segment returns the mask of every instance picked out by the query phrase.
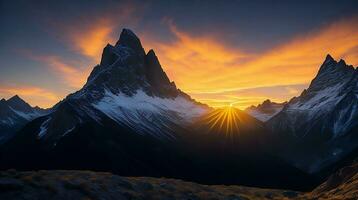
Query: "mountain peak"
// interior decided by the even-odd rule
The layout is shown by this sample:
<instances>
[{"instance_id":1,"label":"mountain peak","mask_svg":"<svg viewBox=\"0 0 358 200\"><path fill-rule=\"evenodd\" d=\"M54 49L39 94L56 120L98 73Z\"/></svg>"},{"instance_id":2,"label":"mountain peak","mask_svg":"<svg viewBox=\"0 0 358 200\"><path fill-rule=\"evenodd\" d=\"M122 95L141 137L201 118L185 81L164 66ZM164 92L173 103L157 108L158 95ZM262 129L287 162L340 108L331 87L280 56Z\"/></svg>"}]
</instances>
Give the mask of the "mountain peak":
<instances>
[{"instance_id":1,"label":"mountain peak","mask_svg":"<svg viewBox=\"0 0 358 200\"><path fill-rule=\"evenodd\" d=\"M145 53L140 40L134 33L134 32L129 29L123 29L120 35L120 37L115 46L117 47L121 45L132 49L136 52L143 56L145 55Z\"/></svg>"},{"instance_id":2,"label":"mountain peak","mask_svg":"<svg viewBox=\"0 0 358 200\"><path fill-rule=\"evenodd\" d=\"M156 56L156 55L153 49L150 49L147 54L147 56Z\"/></svg>"},{"instance_id":3,"label":"mountain peak","mask_svg":"<svg viewBox=\"0 0 358 200\"><path fill-rule=\"evenodd\" d=\"M12 108L19 111L26 112L30 112L32 111L32 107L26 102L17 95L14 96L7 100L8 105Z\"/></svg>"},{"instance_id":4,"label":"mountain peak","mask_svg":"<svg viewBox=\"0 0 358 200\"><path fill-rule=\"evenodd\" d=\"M337 63L343 65L347 65L345 61L343 59L339 59L341 60Z\"/></svg>"},{"instance_id":5,"label":"mountain peak","mask_svg":"<svg viewBox=\"0 0 358 200\"><path fill-rule=\"evenodd\" d=\"M160 93L170 95L168 96L175 95L178 93L177 89L174 83L170 81L168 77L162 68L162 67L153 49L149 50L145 58L145 72L146 78L148 82L153 88L156 91Z\"/></svg>"},{"instance_id":6,"label":"mountain peak","mask_svg":"<svg viewBox=\"0 0 358 200\"><path fill-rule=\"evenodd\" d=\"M324 62L325 63L333 61L335 61L333 57L329 54L328 53Z\"/></svg>"},{"instance_id":7,"label":"mountain peak","mask_svg":"<svg viewBox=\"0 0 358 200\"><path fill-rule=\"evenodd\" d=\"M95 67L94 68L89 77L85 86L86 91L92 91L88 93L90 97L94 92L109 90L116 95L120 92L129 95L134 95L138 89L144 91L147 95L165 97L176 97L180 94L185 96L183 92L180 92L170 80L164 71L153 49L149 50L146 55L145 52L138 37L129 29L123 29L119 40L114 47L109 44L104 48L100 64ZM102 95L96 95L96 99Z\"/></svg>"},{"instance_id":8,"label":"mountain peak","mask_svg":"<svg viewBox=\"0 0 358 200\"><path fill-rule=\"evenodd\" d=\"M354 70L353 66L349 65L347 65L345 61L342 59L338 60L340 61L338 62L335 60L328 54L326 57L325 61L322 64L318 72L317 77L326 74L328 74L340 72L345 73L350 73L354 71Z\"/></svg>"},{"instance_id":9,"label":"mountain peak","mask_svg":"<svg viewBox=\"0 0 358 200\"><path fill-rule=\"evenodd\" d=\"M10 102L8 103L27 103L17 95L15 95L6 101Z\"/></svg>"},{"instance_id":10,"label":"mountain peak","mask_svg":"<svg viewBox=\"0 0 358 200\"><path fill-rule=\"evenodd\" d=\"M262 104L263 105L267 104L271 104L271 103L270 99L266 99Z\"/></svg>"}]
</instances>

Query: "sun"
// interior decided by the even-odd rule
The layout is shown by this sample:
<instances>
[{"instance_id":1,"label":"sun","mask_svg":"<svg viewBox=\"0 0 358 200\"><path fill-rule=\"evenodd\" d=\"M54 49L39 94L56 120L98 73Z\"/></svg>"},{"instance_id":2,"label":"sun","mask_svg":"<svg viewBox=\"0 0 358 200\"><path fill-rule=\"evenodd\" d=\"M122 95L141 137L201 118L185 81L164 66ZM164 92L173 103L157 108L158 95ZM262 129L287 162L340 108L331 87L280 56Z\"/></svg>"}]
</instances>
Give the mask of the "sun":
<instances>
[{"instance_id":1,"label":"sun","mask_svg":"<svg viewBox=\"0 0 358 200\"><path fill-rule=\"evenodd\" d=\"M240 124L241 124L243 120L240 111L231 104L230 105L222 108L219 108L215 110L205 117L205 123L209 125L211 131L212 130L222 132L226 134L226 136L233 136L240 133Z\"/></svg>"}]
</instances>

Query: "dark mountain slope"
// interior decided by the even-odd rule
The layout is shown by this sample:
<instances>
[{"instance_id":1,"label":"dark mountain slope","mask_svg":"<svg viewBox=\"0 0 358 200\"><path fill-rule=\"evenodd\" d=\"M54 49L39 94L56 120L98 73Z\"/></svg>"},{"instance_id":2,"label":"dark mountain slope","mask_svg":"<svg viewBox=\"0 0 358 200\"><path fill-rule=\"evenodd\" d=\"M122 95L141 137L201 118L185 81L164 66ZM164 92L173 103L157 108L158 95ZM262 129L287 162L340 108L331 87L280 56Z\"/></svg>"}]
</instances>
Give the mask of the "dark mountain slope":
<instances>
[{"instance_id":1,"label":"dark mountain slope","mask_svg":"<svg viewBox=\"0 0 358 200\"><path fill-rule=\"evenodd\" d=\"M19 130L27 123L32 120L49 112L48 110L45 110L38 107L32 107L17 95L16 95L11 98L7 100L3 99L0 102L0 144L5 142L12 137L15 132Z\"/></svg>"},{"instance_id":2,"label":"dark mountain slope","mask_svg":"<svg viewBox=\"0 0 358 200\"><path fill-rule=\"evenodd\" d=\"M301 95L290 100L285 106L282 111L267 122L267 126L271 131L275 133L279 144L278 152L285 158L299 167L309 172L317 172L322 168L331 164L337 161L358 146L358 70L347 64L341 59L338 63L329 54L321 67L317 75L313 80L307 90L303 91Z\"/></svg>"}]
</instances>

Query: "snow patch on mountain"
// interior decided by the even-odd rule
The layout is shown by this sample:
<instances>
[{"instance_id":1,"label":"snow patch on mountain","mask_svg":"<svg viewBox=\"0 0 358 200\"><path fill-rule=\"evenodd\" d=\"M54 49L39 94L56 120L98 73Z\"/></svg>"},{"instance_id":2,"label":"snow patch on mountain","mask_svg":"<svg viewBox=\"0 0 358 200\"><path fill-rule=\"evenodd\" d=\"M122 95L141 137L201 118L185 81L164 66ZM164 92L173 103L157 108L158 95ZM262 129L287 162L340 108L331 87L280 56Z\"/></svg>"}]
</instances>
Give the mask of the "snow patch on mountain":
<instances>
[{"instance_id":1,"label":"snow patch on mountain","mask_svg":"<svg viewBox=\"0 0 358 200\"><path fill-rule=\"evenodd\" d=\"M297 110L302 110L300 111L306 110L312 113L313 112L314 113L322 111L327 111L327 109L332 109L343 97L338 93L342 90L340 89L347 83L343 83L336 85L317 92L313 93L311 98L305 101L299 101L295 103L291 104L288 105L290 106L286 109L290 111Z\"/></svg>"},{"instance_id":2,"label":"snow patch on mountain","mask_svg":"<svg viewBox=\"0 0 358 200\"><path fill-rule=\"evenodd\" d=\"M61 135L64 136L68 134L73 131L76 127L74 125L73 127L63 133L65 134Z\"/></svg>"},{"instance_id":3,"label":"snow patch on mountain","mask_svg":"<svg viewBox=\"0 0 358 200\"><path fill-rule=\"evenodd\" d=\"M149 96L144 92L142 90L138 90L135 95L131 96L126 95L122 93L116 95L106 90L104 98L100 101L92 105L94 105L97 109L104 111L113 110L117 110L118 108L122 108L130 110L137 110L150 111L154 113L160 113L164 111L173 111L179 114L182 120L186 122L190 122L193 118L198 117L205 113L206 109L202 108L190 101L183 97L179 96L175 98L162 98L154 96Z\"/></svg>"},{"instance_id":4,"label":"snow patch on mountain","mask_svg":"<svg viewBox=\"0 0 358 200\"><path fill-rule=\"evenodd\" d=\"M50 121L51 121L51 117L50 116L47 120L42 123L40 127L40 131L38 135L39 138L42 138L47 132L47 127Z\"/></svg>"},{"instance_id":5,"label":"snow patch on mountain","mask_svg":"<svg viewBox=\"0 0 358 200\"><path fill-rule=\"evenodd\" d=\"M112 119L119 123L124 124L138 131L139 133L144 134L149 133L158 138L167 137L172 138L171 132L174 132L172 125L177 125L189 123L195 118L199 117L208 111L205 107L201 107L181 96L174 98L162 98L155 96L150 96L141 90L136 91L135 95L129 96L122 93L114 94L107 90L106 90L103 98L99 101L92 104L94 107L102 112Z\"/></svg>"}]
</instances>

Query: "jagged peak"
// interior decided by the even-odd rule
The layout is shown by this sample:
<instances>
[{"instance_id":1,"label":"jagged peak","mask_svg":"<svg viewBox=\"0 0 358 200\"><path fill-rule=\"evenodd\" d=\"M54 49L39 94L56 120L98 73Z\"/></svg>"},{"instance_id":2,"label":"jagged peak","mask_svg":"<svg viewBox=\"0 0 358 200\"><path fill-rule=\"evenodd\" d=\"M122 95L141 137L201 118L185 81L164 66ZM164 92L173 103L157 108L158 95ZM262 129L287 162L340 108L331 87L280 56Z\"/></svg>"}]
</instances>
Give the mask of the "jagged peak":
<instances>
[{"instance_id":1,"label":"jagged peak","mask_svg":"<svg viewBox=\"0 0 358 200\"><path fill-rule=\"evenodd\" d=\"M335 59L329 54L327 54L327 55L319 70L318 74L319 74L325 71L330 68L332 67L330 66L335 66L337 63Z\"/></svg>"},{"instance_id":2,"label":"jagged peak","mask_svg":"<svg viewBox=\"0 0 358 200\"><path fill-rule=\"evenodd\" d=\"M6 101L11 102L26 102L18 96L19 95L15 95Z\"/></svg>"},{"instance_id":3,"label":"jagged peak","mask_svg":"<svg viewBox=\"0 0 358 200\"><path fill-rule=\"evenodd\" d=\"M343 65L347 65L345 61L342 59L340 59L338 63L339 64Z\"/></svg>"},{"instance_id":4,"label":"jagged peak","mask_svg":"<svg viewBox=\"0 0 358 200\"><path fill-rule=\"evenodd\" d=\"M136 52L141 56L144 56L145 54L145 53L140 40L134 33L134 32L129 29L124 28L121 33L120 36L120 37L115 46L117 47L121 45L132 49Z\"/></svg>"},{"instance_id":5,"label":"jagged peak","mask_svg":"<svg viewBox=\"0 0 358 200\"><path fill-rule=\"evenodd\" d=\"M329 53L326 57L325 61L322 64L318 72L317 76L320 76L321 74L325 74L325 72L330 71L352 71L352 72L354 71L354 67L350 65L347 65L345 61L342 59L338 60L340 61L338 62L335 60L333 58Z\"/></svg>"},{"instance_id":6,"label":"jagged peak","mask_svg":"<svg viewBox=\"0 0 358 200\"><path fill-rule=\"evenodd\" d=\"M6 101L8 106L9 106L14 109L17 110L24 112L30 112L32 111L32 107L27 102L22 99L17 95L16 95L12 97Z\"/></svg>"},{"instance_id":7,"label":"jagged peak","mask_svg":"<svg viewBox=\"0 0 358 200\"><path fill-rule=\"evenodd\" d=\"M150 50L149 50L146 56L146 76L148 81L152 86L157 87L167 86L169 85L176 86L172 84L171 83L168 77L164 71L153 49L152 49Z\"/></svg>"},{"instance_id":8,"label":"jagged peak","mask_svg":"<svg viewBox=\"0 0 358 200\"><path fill-rule=\"evenodd\" d=\"M327 54L326 58L324 63L331 62L331 61L335 61L335 59L329 54Z\"/></svg>"},{"instance_id":9,"label":"jagged peak","mask_svg":"<svg viewBox=\"0 0 358 200\"><path fill-rule=\"evenodd\" d=\"M147 54L147 56L150 55L156 55L153 49L150 49Z\"/></svg>"},{"instance_id":10,"label":"jagged peak","mask_svg":"<svg viewBox=\"0 0 358 200\"><path fill-rule=\"evenodd\" d=\"M266 99L265 102L264 100L262 104L268 104L272 103L270 99Z\"/></svg>"}]
</instances>

